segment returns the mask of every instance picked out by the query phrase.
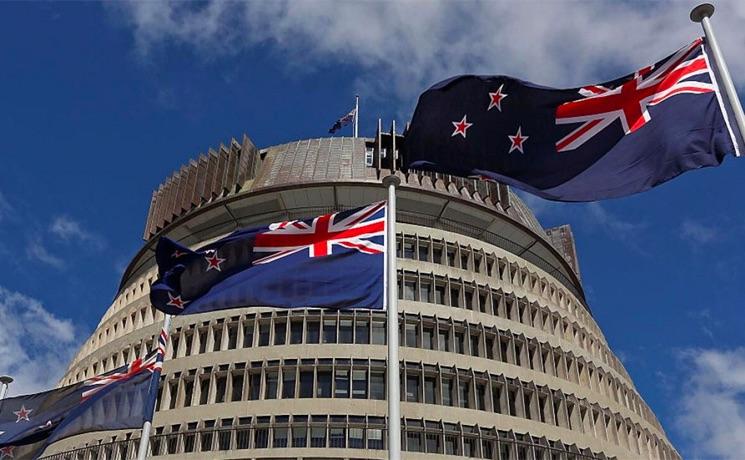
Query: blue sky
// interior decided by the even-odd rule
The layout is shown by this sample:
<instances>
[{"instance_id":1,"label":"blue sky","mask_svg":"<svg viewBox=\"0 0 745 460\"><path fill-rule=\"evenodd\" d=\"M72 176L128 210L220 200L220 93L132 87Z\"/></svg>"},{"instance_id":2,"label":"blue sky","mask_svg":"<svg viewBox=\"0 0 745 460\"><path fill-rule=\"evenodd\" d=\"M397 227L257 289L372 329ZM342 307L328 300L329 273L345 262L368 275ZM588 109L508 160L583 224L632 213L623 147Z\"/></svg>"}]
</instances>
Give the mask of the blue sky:
<instances>
[{"instance_id":1,"label":"blue sky","mask_svg":"<svg viewBox=\"0 0 745 460\"><path fill-rule=\"evenodd\" d=\"M504 73L555 86L584 84L613 78L665 56L701 32L686 16L693 3L525 3L518 8L506 3L450 3L360 4L267 2L250 4L74 3L0 4L0 161L0 373L11 372L20 379L14 393L53 386L71 355L94 328L113 297L122 269L139 247L151 191L171 172L206 149L246 133L260 146L325 135L332 122L351 108L355 92L362 96L361 135L373 135L376 119L407 121L419 93L430 84L456 73ZM745 163L730 157L722 167L687 174L646 194L594 204L557 204L526 197L545 227L566 223L573 225L585 287L594 315L676 446L686 458L729 458L745 449L745 316L742 312L745 268L743 181ZM739 90L745 91L745 58L735 51L745 45L745 5L723 2L713 20Z\"/></svg>"}]
</instances>

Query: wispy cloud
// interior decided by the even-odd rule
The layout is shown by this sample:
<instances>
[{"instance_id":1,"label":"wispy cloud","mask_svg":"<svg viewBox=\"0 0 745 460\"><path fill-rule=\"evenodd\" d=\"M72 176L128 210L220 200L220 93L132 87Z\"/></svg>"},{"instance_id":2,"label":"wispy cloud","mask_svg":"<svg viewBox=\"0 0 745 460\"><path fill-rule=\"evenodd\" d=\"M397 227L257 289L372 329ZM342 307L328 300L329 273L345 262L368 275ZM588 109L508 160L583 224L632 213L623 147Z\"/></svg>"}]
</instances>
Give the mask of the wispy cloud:
<instances>
[{"instance_id":1,"label":"wispy cloud","mask_svg":"<svg viewBox=\"0 0 745 460\"><path fill-rule=\"evenodd\" d=\"M522 2L518 8L511 2L404 1L398 2L276 1L267 2L119 2L110 4L116 16L132 28L136 50L144 60L151 61L168 45L188 45L206 60L235 55L246 49L262 45L286 56L284 60L293 71L311 71L330 61L356 65L371 72L362 72L357 86L386 99L392 95L409 108L424 87L458 73L510 74L539 83L556 86L575 86L615 78L662 58L702 33L700 26L689 22L688 13L695 2L554 2ZM734 58L739 45L745 41L745 29L740 26L745 18L745 2L721 1L714 19L719 39L729 57L733 76L745 75L745 60ZM634 34L628 34L629 24L633 24Z\"/></svg>"},{"instance_id":2,"label":"wispy cloud","mask_svg":"<svg viewBox=\"0 0 745 460\"><path fill-rule=\"evenodd\" d=\"M607 208L597 202L593 202L584 205L585 215L585 219L589 225L598 228L605 233L608 237L621 241L638 250L639 233L647 227L646 222L635 222L622 218L606 209Z\"/></svg>"},{"instance_id":3,"label":"wispy cloud","mask_svg":"<svg viewBox=\"0 0 745 460\"><path fill-rule=\"evenodd\" d=\"M56 236L65 241L69 241L92 244L95 247L100 249L104 245L104 241L102 237L84 228L81 223L68 216L62 215L55 218L50 226L49 231Z\"/></svg>"},{"instance_id":4,"label":"wispy cloud","mask_svg":"<svg viewBox=\"0 0 745 460\"><path fill-rule=\"evenodd\" d=\"M681 353L679 357L685 368L682 389L678 394L681 399L675 425L676 429L688 440L691 458L741 459L745 448L745 347L729 350L703 349L688 350Z\"/></svg>"},{"instance_id":5,"label":"wispy cloud","mask_svg":"<svg viewBox=\"0 0 745 460\"><path fill-rule=\"evenodd\" d=\"M680 230L680 236L682 239L698 245L709 243L715 241L719 235L719 230L717 227L692 220L686 218L681 225Z\"/></svg>"},{"instance_id":6,"label":"wispy cloud","mask_svg":"<svg viewBox=\"0 0 745 460\"><path fill-rule=\"evenodd\" d=\"M28 241L26 248L26 254L29 259L38 261L58 269L64 268L65 264L64 260L56 256L49 251L44 244L42 238L35 238Z\"/></svg>"},{"instance_id":7,"label":"wispy cloud","mask_svg":"<svg viewBox=\"0 0 745 460\"><path fill-rule=\"evenodd\" d=\"M13 376L15 381L10 387L9 394L21 394L37 392L54 387L65 370L67 363L79 345L80 328L69 319L59 317L49 311L36 299L0 286L0 368L3 373Z\"/></svg>"},{"instance_id":8,"label":"wispy cloud","mask_svg":"<svg viewBox=\"0 0 745 460\"><path fill-rule=\"evenodd\" d=\"M13 209L12 207L1 191L0 194L0 221L2 221L11 213Z\"/></svg>"}]
</instances>

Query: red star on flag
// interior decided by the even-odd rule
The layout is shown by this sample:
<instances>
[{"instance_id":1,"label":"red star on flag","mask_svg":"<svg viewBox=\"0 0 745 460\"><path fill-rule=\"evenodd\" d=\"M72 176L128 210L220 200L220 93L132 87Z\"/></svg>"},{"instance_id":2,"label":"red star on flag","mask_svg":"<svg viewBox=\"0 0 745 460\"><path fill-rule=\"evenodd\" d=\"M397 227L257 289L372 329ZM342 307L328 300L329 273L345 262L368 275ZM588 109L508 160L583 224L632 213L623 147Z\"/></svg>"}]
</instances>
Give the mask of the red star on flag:
<instances>
[{"instance_id":1,"label":"red star on flag","mask_svg":"<svg viewBox=\"0 0 745 460\"><path fill-rule=\"evenodd\" d=\"M451 137L455 136L459 134L464 138L466 138L466 133L467 129L471 127L474 123L467 123L467 115L464 115L461 121L457 122L451 122L455 128L454 132L452 133Z\"/></svg>"},{"instance_id":2,"label":"red star on flag","mask_svg":"<svg viewBox=\"0 0 745 460\"><path fill-rule=\"evenodd\" d=\"M13 452L16 446L7 446L0 448L0 460L7 457L8 458L15 458L14 456L14 452Z\"/></svg>"},{"instance_id":3,"label":"red star on flag","mask_svg":"<svg viewBox=\"0 0 745 460\"><path fill-rule=\"evenodd\" d=\"M519 153L524 153L523 147L523 143L530 137L526 136L523 136L521 132L521 127L519 127L517 133L513 136L508 134L508 138L510 139L511 144L508 154L515 150L521 151Z\"/></svg>"},{"instance_id":4,"label":"red star on flag","mask_svg":"<svg viewBox=\"0 0 745 460\"><path fill-rule=\"evenodd\" d=\"M487 111L495 107L501 112L501 101L506 98L508 94L502 92L503 87L503 83L497 90L496 92L490 92L489 95L490 102Z\"/></svg>"},{"instance_id":5,"label":"red star on flag","mask_svg":"<svg viewBox=\"0 0 745 460\"><path fill-rule=\"evenodd\" d=\"M214 269L221 272L221 265L226 259L218 257L216 250L208 252L209 256L206 255L205 258L208 264L206 271L210 271L210 270Z\"/></svg>"},{"instance_id":6,"label":"red star on flag","mask_svg":"<svg viewBox=\"0 0 745 460\"><path fill-rule=\"evenodd\" d=\"M173 306L180 309L184 309L185 305L189 302L188 301L182 300L180 295L176 296L174 296L169 292L168 291L169 300L170 301L166 303L166 305Z\"/></svg>"},{"instance_id":7,"label":"red star on flag","mask_svg":"<svg viewBox=\"0 0 745 460\"><path fill-rule=\"evenodd\" d=\"M29 414L34 410L32 409L26 409L24 405L17 411L12 412L18 417L16 423L17 423L23 420L28 421L29 421Z\"/></svg>"}]
</instances>

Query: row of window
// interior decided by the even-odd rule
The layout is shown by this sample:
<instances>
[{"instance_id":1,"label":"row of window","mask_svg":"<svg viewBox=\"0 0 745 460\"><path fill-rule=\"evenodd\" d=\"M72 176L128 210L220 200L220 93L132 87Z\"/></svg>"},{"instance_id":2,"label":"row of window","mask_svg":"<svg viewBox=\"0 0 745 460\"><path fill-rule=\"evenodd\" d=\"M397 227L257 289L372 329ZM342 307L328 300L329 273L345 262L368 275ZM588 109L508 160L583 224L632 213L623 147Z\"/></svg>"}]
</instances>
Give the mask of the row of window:
<instances>
[{"instance_id":1,"label":"row of window","mask_svg":"<svg viewBox=\"0 0 745 460\"><path fill-rule=\"evenodd\" d=\"M589 434L622 447L637 454L648 451L650 443L657 443L656 437L630 420L599 405L549 388L495 374L470 370L407 362L401 364L401 401L457 407L492 412L531 420ZM227 365L190 370L184 373L175 373L161 388L159 407L171 409L232 401L306 398L369 399L384 400L386 396L386 378L385 361L361 359L287 359L263 362L239 363L234 367Z\"/></svg>"},{"instance_id":2,"label":"row of window","mask_svg":"<svg viewBox=\"0 0 745 460\"><path fill-rule=\"evenodd\" d=\"M437 240L424 236L398 234L397 239L397 251L399 257L441 264L472 271L502 280L521 287L552 302L557 305L574 313L598 336L600 332L589 317L583 307L576 305L564 291L546 279L540 277L526 268L490 253L443 240ZM91 350L130 330L134 330L157 319L162 319L162 314L150 307L144 308L125 316L101 332L88 343L87 350ZM119 297L117 308L129 304L131 295L132 299L145 295L153 279L149 277L147 285L144 280L139 283L139 291L137 285ZM467 309L469 303L465 301Z\"/></svg>"},{"instance_id":3,"label":"row of window","mask_svg":"<svg viewBox=\"0 0 745 460\"><path fill-rule=\"evenodd\" d=\"M478 311L525 324L560 337L577 345L600 359L626 377L625 369L607 347L576 323L572 323L566 318L536 303L530 303L524 298L519 299L510 294L505 294L501 290L429 274L404 272L399 283L399 299L427 302ZM200 354L206 351L235 348L238 341L236 326L235 329L226 331L227 343L223 344L221 336L211 342L211 346L204 340L200 341L199 346ZM303 332L298 324L291 324L284 330L274 334L276 345L301 341ZM247 347L254 345L254 326L243 323L244 336L240 346ZM256 333L258 346L270 344L264 340L269 333L260 329ZM315 329L307 330L306 343L313 343L314 338L320 334ZM373 323L370 334L383 334ZM324 315L336 317L337 311L326 311ZM278 311L277 316L287 315L287 311ZM192 354L190 348L185 355ZM339 340L349 340L347 336ZM380 337L371 336L373 340Z\"/></svg>"},{"instance_id":4,"label":"row of window","mask_svg":"<svg viewBox=\"0 0 745 460\"><path fill-rule=\"evenodd\" d=\"M570 296L565 293L563 289L528 269L506 259L480 249L476 249L453 242L435 239L429 236L408 234L404 235L398 234L397 239L397 257L439 264L461 269L506 281L515 286L519 286L532 293L550 301L562 308L574 313L588 324L589 320L584 308L572 300Z\"/></svg>"},{"instance_id":5,"label":"row of window","mask_svg":"<svg viewBox=\"0 0 745 460\"><path fill-rule=\"evenodd\" d=\"M150 444L151 457L206 452L277 448L359 449L382 450L386 448L387 440L386 425L383 417L308 415L243 417L235 419L208 420L156 428ZM402 447L404 451L503 460L609 460L604 454L533 436L484 427L415 419L402 419ZM128 435L124 438L46 457L42 460L133 460L139 440ZM661 459L674 459L669 453Z\"/></svg>"},{"instance_id":6,"label":"row of window","mask_svg":"<svg viewBox=\"0 0 745 460\"><path fill-rule=\"evenodd\" d=\"M547 343L483 325L442 318L401 314L400 319L400 336L399 343L403 346L463 354L504 362L544 373L585 386L608 397L632 411L659 428L657 420L641 398L621 381L608 372ZM171 338L171 358L244 347L296 344L372 344L385 345L387 332L385 313L362 311L341 313L315 310L306 312L297 310L291 311L266 312L259 315L249 314L242 320L238 316L226 321L219 319L213 323L207 322L195 329L176 329ZM138 345L104 360L100 369L96 363L92 367L93 373L106 371L129 361L130 356L141 356L153 347L152 338L144 346Z\"/></svg>"}]
</instances>

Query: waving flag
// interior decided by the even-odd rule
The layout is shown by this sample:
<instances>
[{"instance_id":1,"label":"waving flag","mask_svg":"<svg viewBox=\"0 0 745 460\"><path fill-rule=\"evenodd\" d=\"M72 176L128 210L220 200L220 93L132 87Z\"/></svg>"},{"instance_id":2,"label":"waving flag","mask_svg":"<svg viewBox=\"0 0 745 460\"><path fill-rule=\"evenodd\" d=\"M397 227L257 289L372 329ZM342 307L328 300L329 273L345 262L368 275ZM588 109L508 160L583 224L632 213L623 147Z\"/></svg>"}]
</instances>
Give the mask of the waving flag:
<instances>
[{"instance_id":1,"label":"waving flag","mask_svg":"<svg viewBox=\"0 0 745 460\"><path fill-rule=\"evenodd\" d=\"M239 230L194 252L167 238L161 238L156 249L159 277L152 287L150 297L155 307L169 314L190 314L246 306L353 308L383 309L383 289L385 245L385 202L380 202L364 207L309 219L280 222L264 227Z\"/></svg>"},{"instance_id":2,"label":"waving flag","mask_svg":"<svg viewBox=\"0 0 745 460\"><path fill-rule=\"evenodd\" d=\"M437 84L421 95L405 139L406 153L404 158L409 168L433 170L463 176L478 176L510 184L545 198L560 201L590 201L623 196L647 190L688 170L721 164L726 154L737 154L743 138L732 124L707 55L707 46L703 39L698 39L670 56L623 78L600 84L565 90L546 88L505 76L459 76Z\"/></svg>"},{"instance_id":3,"label":"waving flag","mask_svg":"<svg viewBox=\"0 0 745 460\"><path fill-rule=\"evenodd\" d=\"M127 365L102 375L68 386L40 393L2 399L0 409L0 459L29 460L38 458L47 446L56 441L79 434L94 431L139 428L148 417L148 403L155 399L157 392L150 392L151 375L159 369L161 361L155 352L148 359L139 358Z\"/></svg>"},{"instance_id":4,"label":"waving flag","mask_svg":"<svg viewBox=\"0 0 745 460\"><path fill-rule=\"evenodd\" d=\"M348 113L337 120L332 126L329 130L329 133L332 134L339 130L343 127L353 122L355 117L357 116L357 109L355 108Z\"/></svg>"}]
</instances>

